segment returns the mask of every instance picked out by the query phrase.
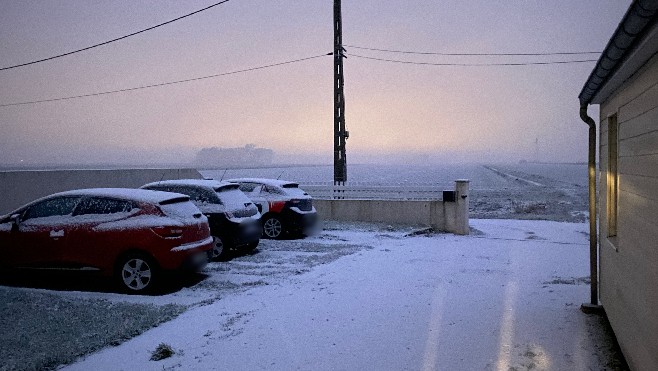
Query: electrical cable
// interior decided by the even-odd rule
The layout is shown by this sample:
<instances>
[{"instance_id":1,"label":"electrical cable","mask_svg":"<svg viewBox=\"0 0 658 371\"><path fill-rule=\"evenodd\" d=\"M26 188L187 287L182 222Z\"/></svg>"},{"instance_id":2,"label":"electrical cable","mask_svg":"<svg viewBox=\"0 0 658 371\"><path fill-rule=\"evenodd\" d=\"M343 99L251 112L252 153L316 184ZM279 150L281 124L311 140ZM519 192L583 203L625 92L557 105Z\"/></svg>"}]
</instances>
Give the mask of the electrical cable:
<instances>
[{"instance_id":1,"label":"electrical cable","mask_svg":"<svg viewBox=\"0 0 658 371\"><path fill-rule=\"evenodd\" d=\"M346 53L348 56L372 60L382 61L395 63L421 65L442 66L476 67L481 66L517 66L540 65L565 64L595 62L598 61L594 59L580 60L557 61L535 62L521 62L515 63L511 62L503 63L442 63L420 62L406 61L372 57L364 56L351 53Z\"/></svg>"},{"instance_id":2,"label":"electrical cable","mask_svg":"<svg viewBox=\"0 0 658 371\"><path fill-rule=\"evenodd\" d=\"M456 56L541 56L564 55L596 54L601 54L602 52L587 51L579 52L554 52L532 53L453 53L431 52L407 51L364 47L344 44L343 46L358 49L383 52L407 54L426 55Z\"/></svg>"},{"instance_id":3,"label":"electrical cable","mask_svg":"<svg viewBox=\"0 0 658 371\"><path fill-rule=\"evenodd\" d=\"M138 90L165 86L213 78L230 75L259 70L309 60L329 55L333 55L333 52L324 54L277 63L234 71L199 77L181 80L159 83L135 87L114 90L80 95L56 98L21 102L4 104L0 104L0 107L5 107L26 105L42 103L68 100L89 97L112 94Z\"/></svg>"},{"instance_id":4,"label":"electrical cable","mask_svg":"<svg viewBox=\"0 0 658 371\"><path fill-rule=\"evenodd\" d=\"M61 54L42 59L24 63L11 66L5 67L0 68L0 71L7 70L30 65L42 62L47 61L66 56L77 53L108 44L157 28L174 22L193 15L204 11L227 2L231 0L224 0L219 2L185 15L176 18L136 32L107 41L90 46L84 48Z\"/></svg>"}]
</instances>

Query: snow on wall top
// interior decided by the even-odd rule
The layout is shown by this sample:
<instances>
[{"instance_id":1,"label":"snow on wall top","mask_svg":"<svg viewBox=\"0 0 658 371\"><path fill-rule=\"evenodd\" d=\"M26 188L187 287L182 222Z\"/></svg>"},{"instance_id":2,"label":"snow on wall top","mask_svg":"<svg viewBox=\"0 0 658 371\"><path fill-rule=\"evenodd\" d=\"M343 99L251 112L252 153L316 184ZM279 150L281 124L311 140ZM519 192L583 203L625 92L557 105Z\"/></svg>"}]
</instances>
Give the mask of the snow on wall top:
<instances>
[{"instance_id":1,"label":"snow on wall top","mask_svg":"<svg viewBox=\"0 0 658 371\"><path fill-rule=\"evenodd\" d=\"M236 178L227 180L228 182L237 183L242 183L247 182L256 183L275 186L279 187L283 187L286 185L292 185L296 186L299 184L291 181L275 179L261 178Z\"/></svg>"}]
</instances>

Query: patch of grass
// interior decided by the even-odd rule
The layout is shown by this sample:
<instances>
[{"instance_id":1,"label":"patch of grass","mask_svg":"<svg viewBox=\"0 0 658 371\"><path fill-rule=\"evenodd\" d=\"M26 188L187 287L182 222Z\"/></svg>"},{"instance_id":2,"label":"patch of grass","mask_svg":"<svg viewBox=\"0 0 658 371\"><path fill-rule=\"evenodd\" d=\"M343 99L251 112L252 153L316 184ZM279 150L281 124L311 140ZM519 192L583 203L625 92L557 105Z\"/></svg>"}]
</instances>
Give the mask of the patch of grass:
<instances>
[{"instance_id":1,"label":"patch of grass","mask_svg":"<svg viewBox=\"0 0 658 371\"><path fill-rule=\"evenodd\" d=\"M159 361L168 358L172 356L176 353L173 348L169 345L165 343L160 343L156 348L151 354L150 360L153 361Z\"/></svg>"},{"instance_id":2,"label":"patch of grass","mask_svg":"<svg viewBox=\"0 0 658 371\"><path fill-rule=\"evenodd\" d=\"M0 288L0 358L2 362L0 370L53 369L62 364L68 364L80 357L98 350L108 345L117 345L179 315L187 307L176 305L157 306L148 304L120 303L99 299L85 299L21 289Z\"/></svg>"},{"instance_id":3,"label":"patch of grass","mask_svg":"<svg viewBox=\"0 0 658 371\"><path fill-rule=\"evenodd\" d=\"M513 202L513 209L514 213L521 214L545 214L547 209L547 204L542 202L525 201L523 202Z\"/></svg>"},{"instance_id":4,"label":"patch of grass","mask_svg":"<svg viewBox=\"0 0 658 371\"><path fill-rule=\"evenodd\" d=\"M543 282L544 285L573 285L586 284L590 284L590 277L585 276L587 277L572 278L574 277L568 278L556 277L552 280Z\"/></svg>"}]
</instances>

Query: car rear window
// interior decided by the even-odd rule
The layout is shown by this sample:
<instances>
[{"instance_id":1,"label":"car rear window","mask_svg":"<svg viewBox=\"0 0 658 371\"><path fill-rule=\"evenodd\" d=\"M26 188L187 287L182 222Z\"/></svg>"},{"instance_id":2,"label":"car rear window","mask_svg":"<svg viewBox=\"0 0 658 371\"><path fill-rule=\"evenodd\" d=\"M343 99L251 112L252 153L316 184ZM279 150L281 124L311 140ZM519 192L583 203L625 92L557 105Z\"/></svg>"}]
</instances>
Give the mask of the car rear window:
<instances>
[{"instance_id":1,"label":"car rear window","mask_svg":"<svg viewBox=\"0 0 658 371\"><path fill-rule=\"evenodd\" d=\"M272 185L265 185L263 189L266 193L278 195L286 195L286 192L280 188Z\"/></svg>"},{"instance_id":2,"label":"car rear window","mask_svg":"<svg viewBox=\"0 0 658 371\"><path fill-rule=\"evenodd\" d=\"M148 189L155 190L178 193L184 194L189 196L191 200L201 203L217 203L218 201L210 189L207 190L203 188L195 186L163 185L156 186L148 187Z\"/></svg>"},{"instance_id":3,"label":"car rear window","mask_svg":"<svg viewBox=\"0 0 658 371\"><path fill-rule=\"evenodd\" d=\"M222 203L226 208L226 210L235 210L244 209L251 201L243 192L236 188L230 187L232 188L223 187L225 188L220 188L217 192L217 194L220 199Z\"/></svg>"},{"instance_id":4,"label":"car rear window","mask_svg":"<svg viewBox=\"0 0 658 371\"><path fill-rule=\"evenodd\" d=\"M160 204L159 206L163 213L168 216L180 220L193 219L201 215L199 209L187 198L179 198L177 199L172 199Z\"/></svg>"},{"instance_id":5,"label":"car rear window","mask_svg":"<svg viewBox=\"0 0 658 371\"><path fill-rule=\"evenodd\" d=\"M287 184L283 186L283 187L287 195L294 197L305 197L309 195L306 192L299 188L297 184Z\"/></svg>"}]
</instances>

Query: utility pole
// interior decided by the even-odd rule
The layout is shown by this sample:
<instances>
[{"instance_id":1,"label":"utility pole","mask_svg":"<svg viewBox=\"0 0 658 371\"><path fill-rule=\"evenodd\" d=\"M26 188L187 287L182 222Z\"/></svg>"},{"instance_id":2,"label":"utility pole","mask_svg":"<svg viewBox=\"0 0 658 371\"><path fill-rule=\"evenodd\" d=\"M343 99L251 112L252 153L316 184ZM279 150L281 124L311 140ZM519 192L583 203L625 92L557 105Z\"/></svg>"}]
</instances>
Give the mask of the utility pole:
<instances>
[{"instance_id":1,"label":"utility pole","mask_svg":"<svg viewBox=\"0 0 658 371\"><path fill-rule=\"evenodd\" d=\"M346 130L345 119L344 83L343 66L344 50L342 44L342 28L341 5L341 0L334 0L334 54L333 52L334 60L334 184L336 184L347 181L346 141L350 133Z\"/></svg>"}]
</instances>

